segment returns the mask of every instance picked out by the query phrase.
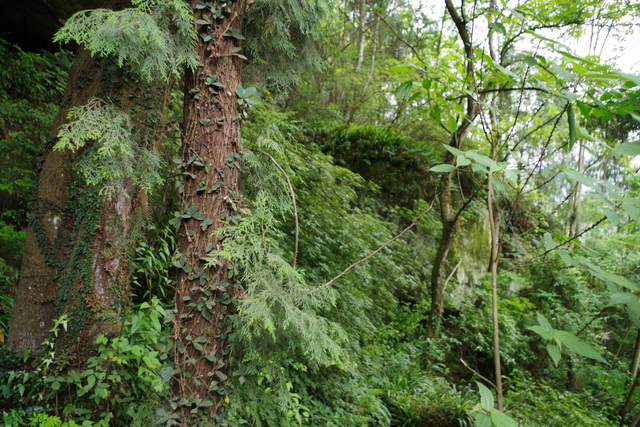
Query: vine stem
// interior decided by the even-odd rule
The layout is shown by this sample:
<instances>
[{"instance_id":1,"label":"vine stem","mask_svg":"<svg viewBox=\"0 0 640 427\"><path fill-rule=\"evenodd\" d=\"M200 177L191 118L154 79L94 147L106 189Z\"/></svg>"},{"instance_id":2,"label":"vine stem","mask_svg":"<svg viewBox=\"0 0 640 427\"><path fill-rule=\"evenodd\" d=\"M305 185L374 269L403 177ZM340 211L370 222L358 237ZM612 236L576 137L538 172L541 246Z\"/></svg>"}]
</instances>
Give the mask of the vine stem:
<instances>
[{"instance_id":1,"label":"vine stem","mask_svg":"<svg viewBox=\"0 0 640 427\"><path fill-rule=\"evenodd\" d=\"M439 194L436 194L429 207L414 219L414 221L401 232L389 240L365 257L353 263L339 274L327 282L307 292L307 294L318 292L332 285L351 270L360 264L367 261L389 245L403 236L408 231L415 226L422 217L431 210Z\"/></svg>"},{"instance_id":2,"label":"vine stem","mask_svg":"<svg viewBox=\"0 0 640 427\"><path fill-rule=\"evenodd\" d=\"M272 155L263 151L257 150L257 152L264 155L268 157L280 171L284 176L287 182L292 200L294 215L295 229L294 251L293 256L292 267L295 268L297 259L299 244L299 222L296 199L295 193L289 177L285 170L281 166Z\"/></svg>"}]
</instances>

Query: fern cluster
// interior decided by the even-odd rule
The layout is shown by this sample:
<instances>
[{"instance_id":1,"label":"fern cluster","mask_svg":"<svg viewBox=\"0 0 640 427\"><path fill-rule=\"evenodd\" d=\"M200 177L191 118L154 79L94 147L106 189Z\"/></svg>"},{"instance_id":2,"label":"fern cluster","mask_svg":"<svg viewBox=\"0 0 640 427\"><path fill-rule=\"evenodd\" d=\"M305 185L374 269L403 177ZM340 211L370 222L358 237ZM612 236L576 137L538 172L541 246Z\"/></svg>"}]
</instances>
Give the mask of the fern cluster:
<instances>
[{"instance_id":1,"label":"fern cluster","mask_svg":"<svg viewBox=\"0 0 640 427\"><path fill-rule=\"evenodd\" d=\"M57 142L53 149L78 151L84 149L74 166L88 184L97 186L103 194L109 194L121 188L123 179L130 179L143 190L148 191L162 182L159 174L160 160L157 155L141 146L140 138L134 128L129 115L98 99L93 99L89 103L71 110L68 115L69 122L60 127Z\"/></svg>"},{"instance_id":2,"label":"fern cluster","mask_svg":"<svg viewBox=\"0 0 640 427\"><path fill-rule=\"evenodd\" d=\"M299 82L299 72L311 68L321 68L324 63L314 43L322 39L321 23L323 17L327 15L328 5L324 0L259 0L254 3L247 14L245 28L246 48L259 72L254 73L261 76L267 88L279 94L286 94L291 87Z\"/></svg>"},{"instance_id":3,"label":"fern cluster","mask_svg":"<svg viewBox=\"0 0 640 427\"><path fill-rule=\"evenodd\" d=\"M128 64L132 70L149 82L162 78L166 80L170 74L177 73L178 67L185 64L190 67L196 67L198 63L195 54L196 35L193 26L193 18L188 4L181 0L132 0L134 7L118 11L99 9L79 12L73 15L55 35L54 41L65 42L74 41L82 45L94 55L105 56L113 55L117 58L119 67Z\"/></svg>"}]
</instances>

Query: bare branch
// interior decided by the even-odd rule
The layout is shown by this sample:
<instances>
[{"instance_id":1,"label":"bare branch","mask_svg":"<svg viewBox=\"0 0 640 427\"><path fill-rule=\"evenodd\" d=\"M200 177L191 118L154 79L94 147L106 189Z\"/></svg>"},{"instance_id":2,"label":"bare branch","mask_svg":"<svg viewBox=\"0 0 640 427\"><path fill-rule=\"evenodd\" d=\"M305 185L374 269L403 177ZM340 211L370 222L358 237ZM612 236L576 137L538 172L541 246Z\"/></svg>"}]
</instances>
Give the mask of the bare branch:
<instances>
[{"instance_id":1,"label":"bare branch","mask_svg":"<svg viewBox=\"0 0 640 427\"><path fill-rule=\"evenodd\" d=\"M365 262L374 256L382 250L403 236L408 231L415 226L422 217L431 210L438 196L436 195L428 208L415 218L415 220L401 232L389 240L365 257L357 261L352 264L339 274L324 284L317 287L309 291L308 293L314 293L331 286L339 279L361 263Z\"/></svg>"},{"instance_id":2,"label":"bare branch","mask_svg":"<svg viewBox=\"0 0 640 427\"><path fill-rule=\"evenodd\" d=\"M296 198L294 190L289 177L285 171L275 159L274 157L267 153L262 151L256 151L268 157L281 172L284 176L287 182L292 200L294 214L295 228L294 251L293 256L292 267L295 268L297 259L299 240L299 223L297 207Z\"/></svg>"}]
</instances>

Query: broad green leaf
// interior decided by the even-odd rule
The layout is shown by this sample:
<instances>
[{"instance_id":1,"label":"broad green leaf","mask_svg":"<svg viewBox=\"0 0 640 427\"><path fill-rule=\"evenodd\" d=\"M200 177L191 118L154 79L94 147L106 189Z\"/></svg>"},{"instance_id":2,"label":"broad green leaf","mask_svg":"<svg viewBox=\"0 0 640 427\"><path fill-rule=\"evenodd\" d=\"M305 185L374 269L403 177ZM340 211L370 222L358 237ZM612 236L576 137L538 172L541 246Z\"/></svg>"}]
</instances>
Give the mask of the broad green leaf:
<instances>
[{"instance_id":1,"label":"broad green leaf","mask_svg":"<svg viewBox=\"0 0 640 427\"><path fill-rule=\"evenodd\" d=\"M566 348L575 353L582 356L596 360L601 362L606 363L606 362L602 357L592 346L571 333L564 331L556 331L554 336L559 339Z\"/></svg>"},{"instance_id":2,"label":"broad green leaf","mask_svg":"<svg viewBox=\"0 0 640 427\"><path fill-rule=\"evenodd\" d=\"M455 133L455 132L457 128L457 121L455 117L451 116L447 118L447 127L448 129L452 134Z\"/></svg>"},{"instance_id":3,"label":"broad green leaf","mask_svg":"<svg viewBox=\"0 0 640 427\"><path fill-rule=\"evenodd\" d=\"M588 60L587 59L576 56L568 52L560 50L556 50L556 52L570 59L571 59L588 64L593 64L593 62Z\"/></svg>"},{"instance_id":4,"label":"broad green leaf","mask_svg":"<svg viewBox=\"0 0 640 427\"><path fill-rule=\"evenodd\" d=\"M576 101L576 106L578 107L582 114L585 119L589 119L590 114L593 108L587 104L581 101Z\"/></svg>"},{"instance_id":5,"label":"broad green leaf","mask_svg":"<svg viewBox=\"0 0 640 427\"><path fill-rule=\"evenodd\" d=\"M576 79L575 78L572 73L571 73L562 67L554 61L554 62L551 63L552 68L556 75L558 77L567 82L572 82Z\"/></svg>"},{"instance_id":6,"label":"broad green leaf","mask_svg":"<svg viewBox=\"0 0 640 427\"><path fill-rule=\"evenodd\" d=\"M621 218L617 213L612 210L608 208L603 208L603 212L609 221L612 225L616 226L620 224Z\"/></svg>"},{"instance_id":7,"label":"broad green leaf","mask_svg":"<svg viewBox=\"0 0 640 427\"><path fill-rule=\"evenodd\" d=\"M541 326L549 331L553 332L555 330L551 325L547 318L540 313L538 311L537 315L537 319L540 325Z\"/></svg>"},{"instance_id":8,"label":"broad green leaf","mask_svg":"<svg viewBox=\"0 0 640 427\"><path fill-rule=\"evenodd\" d=\"M512 78L513 79L517 79L518 77L517 75L506 68L498 64L495 64L495 67L501 72L505 75Z\"/></svg>"},{"instance_id":9,"label":"broad green leaf","mask_svg":"<svg viewBox=\"0 0 640 427\"><path fill-rule=\"evenodd\" d=\"M491 28L495 29L493 30L503 35L506 35L506 30L503 24L498 22L495 22L490 24Z\"/></svg>"},{"instance_id":10,"label":"broad green leaf","mask_svg":"<svg viewBox=\"0 0 640 427\"><path fill-rule=\"evenodd\" d=\"M492 173L502 171L504 168L504 166L496 164L493 165L489 167L489 173Z\"/></svg>"},{"instance_id":11,"label":"broad green leaf","mask_svg":"<svg viewBox=\"0 0 640 427\"><path fill-rule=\"evenodd\" d=\"M487 172L487 168L477 163L472 163L471 166L473 172L478 173L485 173Z\"/></svg>"},{"instance_id":12,"label":"broad green leaf","mask_svg":"<svg viewBox=\"0 0 640 427\"><path fill-rule=\"evenodd\" d=\"M551 340L553 337L553 332L543 327L538 325L533 326L526 328L536 333L546 340Z\"/></svg>"},{"instance_id":13,"label":"broad green leaf","mask_svg":"<svg viewBox=\"0 0 640 427\"><path fill-rule=\"evenodd\" d=\"M563 171L563 174L571 181L576 181L582 184L595 189L598 185L598 181L579 172L570 168L568 168Z\"/></svg>"},{"instance_id":14,"label":"broad green leaf","mask_svg":"<svg viewBox=\"0 0 640 427\"><path fill-rule=\"evenodd\" d=\"M558 249L556 252L565 263L569 265L576 266L579 264L574 258L570 256L570 252L568 250L564 249Z\"/></svg>"},{"instance_id":15,"label":"broad green leaf","mask_svg":"<svg viewBox=\"0 0 640 427\"><path fill-rule=\"evenodd\" d=\"M556 367L558 364L561 358L561 354L560 350L556 345L552 344L547 344L546 348L548 352Z\"/></svg>"},{"instance_id":16,"label":"broad green leaf","mask_svg":"<svg viewBox=\"0 0 640 427\"><path fill-rule=\"evenodd\" d=\"M629 307L629 305L626 309L627 314L632 322L639 328L640 328L640 308L636 307Z\"/></svg>"},{"instance_id":17,"label":"broad green leaf","mask_svg":"<svg viewBox=\"0 0 640 427\"><path fill-rule=\"evenodd\" d=\"M481 383L476 381L479 391L483 408L489 410L493 409L495 404L493 395L491 391L485 386Z\"/></svg>"},{"instance_id":18,"label":"broad green leaf","mask_svg":"<svg viewBox=\"0 0 640 427\"><path fill-rule=\"evenodd\" d=\"M456 158L456 167L462 167L467 166L472 163L471 162L468 158L461 156L460 156Z\"/></svg>"},{"instance_id":19,"label":"broad green leaf","mask_svg":"<svg viewBox=\"0 0 640 427\"><path fill-rule=\"evenodd\" d=\"M451 152L454 156L465 156L465 152L462 151L458 149L447 144L443 144L443 145L447 151Z\"/></svg>"},{"instance_id":20,"label":"broad green leaf","mask_svg":"<svg viewBox=\"0 0 640 427\"><path fill-rule=\"evenodd\" d=\"M608 306L623 304L633 305L638 303L638 298L635 294L623 292L616 292L610 294L610 300Z\"/></svg>"},{"instance_id":21,"label":"broad green leaf","mask_svg":"<svg viewBox=\"0 0 640 427\"><path fill-rule=\"evenodd\" d=\"M432 84L432 80L428 79L423 79L422 84L422 88L429 90Z\"/></svg>"},{"instance_id":22,"label":"broad green leaf","mask_svg":"<svg viewBox=\"0 0 640 427\"><path fill-rule=\"evenodd\" d=\"M476 422L476 427L492 427L492 421L490 416L491 415L480 412L473 412L472 414Z\"/></svg>"},{"instance_id":23,"label":"broad green leaf","mask_svg":"<svg viewBox=\"0 0 640 427\"><path fill-rule=\"evenodd\" d=\"M559 45L564 47L566 48L568 47L561 43L556 40L543 36L531 30L526 30L525 33L527 33L539 39Z\"/></svg>"},{"instance_id":24,"label":"broad green leaf","mask_svg":"<svg viewBox=\"0 0 640 427\"><path fill-rule=\"evenodd\" d=\"M398 98L402 98L407 97L413 86L413 81L406 81L401 84L400 84L396 90L396 95Z\"/></svg>"},{"instance_id":25,"label":"broad green leaf","mask_svg":"<svg viewBox=\"0 0 640 427\"><path fill-rule=\"evenodd\" d=\"M489 168L495 165L497 163L490 158L484 155L478 154L472 150L466 152L465 155L476 162L484 166Z\"/></svg>"},{"instance_id":26,"label":"broad green leaf","mask_svg":"<svg viewBox=\"0 0 640 427\"><path fill-rule=\"evenodd\" d=\"M581 262L588 267L591 273L602 280L607 281L631 290L638 290L638 285L630 280L618 275L611 273L607 272L598 266L592 263L585 258L581 258Z\"/></svg>"},{"instance_id":27,"label":"broad green leaf","mask_svg":"<svg viewBox=\"0 0 640 427\"><path fill-rule=\"evenodd\" d=\"M533 57L528 55L525 55L523 59L524 59L525 63L530 66L534 66L538 64L537 60Z\"/></svg>"},{"instance_id":28,"label":"broad green leaf","mask_svg":"<svg viewBox=\"0 0 640 427\"><path fill-rule=\"evenodd\" d=\"M640 222L640 208L636 204L631 201L626 201L621 204L622 209L624 210L627 215L635 221Z\"/></svg>"},{"instance_id":29,"label":"broad green leaf","mask_svg":"<svg viewBox=\"0 0 640 427\"><path fill-rule=\"evenodd\" d=\"M631 156L640 155L640 141L635 141L631 142L625 143L619 145L614 148L613 153L620 155L627 155Z\"/></svg>"},{"instance_id":30,"label":"broad green leaf","mask_svg":"<svg viewBox=\"0 0 640 427\"><path fill-rule=\"evenodd\" d=\"M398 65L394 66L389 69L390 72L398 73L411 71L415 69L414 66L406 64L402 64L404 65Z\"/></svg>"},{"instance_id":31,"label":"broad green leaf","mask_svg":"<svg viewBox=\"0 0 640 427\"><path fill-rule=\"evenodd\" d=\"M546 232L543 236L545 250L548 251L555 247L556 245L550 233Z\"/></svg>"},{"instance_id":32,"label":"broad green leaf","mask_svg":"<svg viewBox=\"0 0 640 427\"><path fill-rule=\"evenodd\" d=\"M437 104L430 112L431 117L435 119L438 122L442 121L441 120L441 109Z\"/></svg>"},{"instance_id":33,"label":"broad green leaf","mask_svg":"<svg viewBox=\"0 0 640 427\"><path fill-rule=\"evenodd\" d=\"M504 413L499 411L491 411L490 415L492 423L496 427L517 427L518 423L510 417Z\"/></svg>"},{"instance_id":34,"label":"broad green leaf","mask_svg":"<svg viewBox=\"0 0 640 427\"><path fill-rule=\"evenodd\" d=\"M454 170L457 168L452 165L446 164L440 164L429 169L433 172L444 173L455 171Z\"/></svg>"}]
</instances>

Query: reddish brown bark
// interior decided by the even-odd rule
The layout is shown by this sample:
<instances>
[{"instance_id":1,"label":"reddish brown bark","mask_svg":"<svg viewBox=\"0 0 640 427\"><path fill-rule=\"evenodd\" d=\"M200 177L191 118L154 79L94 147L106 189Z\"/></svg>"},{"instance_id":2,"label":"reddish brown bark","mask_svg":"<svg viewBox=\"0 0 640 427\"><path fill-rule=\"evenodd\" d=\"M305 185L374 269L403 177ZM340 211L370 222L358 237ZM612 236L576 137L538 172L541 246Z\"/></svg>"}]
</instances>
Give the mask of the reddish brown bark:
<instances>
[{"instance_id":1,"label":"reddish brown bark","mask_svg":"<svg viewBox=\"0 0 640 427\"><path fill-rule=\"evenodd\" d=\"M197 53L202 66L195 70L187 72L185 79L185 96L183 150L184 183L181 208L182 220L178 240L178 251L173 262L178 268L176 291L176 312L174 328L176 343L175 367L180 370L173 387L174 403L182 405L182 423L188 425L203 417L215 418L222 410L227 363L224 324L232 293L229 281L227 263L222 261L210 267L203 259L212 249L219 249L223 243L212 232L239 219L241 200L238 165L240 137L240 109L235 91L240 81L241 61L232 53L238 42L236 38L223 36L230 30L241 31L245 12L245 1L226 2L220 1L213 5L228 4L230 11L209 26L196 25L200 35L213 35L207 43L200 36ZM195 0L192 4L197 19L211 19L211 9L197 9ZM190 414L188 410L203 402L207 405L200 414ZM216 85L211 84L214 75Z\"/></svg>"}]
</instances>

